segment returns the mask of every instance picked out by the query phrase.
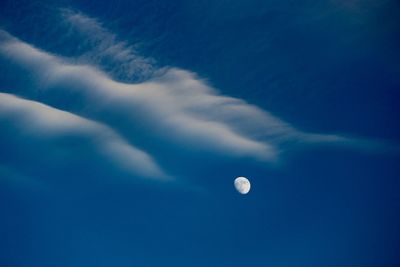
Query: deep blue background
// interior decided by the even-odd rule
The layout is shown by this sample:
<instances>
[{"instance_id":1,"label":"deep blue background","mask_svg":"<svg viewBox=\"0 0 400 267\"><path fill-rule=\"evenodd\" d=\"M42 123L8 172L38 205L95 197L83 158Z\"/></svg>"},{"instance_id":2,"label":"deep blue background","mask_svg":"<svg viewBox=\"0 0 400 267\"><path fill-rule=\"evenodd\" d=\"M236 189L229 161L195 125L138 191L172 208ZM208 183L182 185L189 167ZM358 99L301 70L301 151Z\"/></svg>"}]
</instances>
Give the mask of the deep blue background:
<instances>
[{"instance_id":1,"label":"deep blue background","mask_svg":"<svg viewBox=\"0 0 400 267\"><path fill-rule=\"evenodd\" d=\"M315 148L285 156L277 166L245 162L232 163L210 159L209 167L198 169L196 162L181 167L193 175L187 179L204 186L206 192L198 193L183 189L149 185L116 183L89 188L82 177L82 189L55 189L37 192L27 185L4 183L0 188L0 266L66 266L345 266L400 266L400 234L400 158L396 152L367 153L344 149ZM73 56L78 52L73 40L57 40L56 31L49 22L57 19L55 9L64 7L79 11L98 19L123 41L140 44L138 50L143 56L154 58L159 66L175 66L195 72L226 95L238 97L269 111L303 130L383 139L397 145L400 140L400 128L398 123L400 87L400 7L398 1L144 1L2 1L0 5L0 26L21 39L48 51L65 56ZM253 187L251 193L243 197L233 191L232 180L241 174L251 178ZM3 87L7 80L7 66L1 66ZM13 153L0 148L1 159Z\"/></svg>"}]
</instances>

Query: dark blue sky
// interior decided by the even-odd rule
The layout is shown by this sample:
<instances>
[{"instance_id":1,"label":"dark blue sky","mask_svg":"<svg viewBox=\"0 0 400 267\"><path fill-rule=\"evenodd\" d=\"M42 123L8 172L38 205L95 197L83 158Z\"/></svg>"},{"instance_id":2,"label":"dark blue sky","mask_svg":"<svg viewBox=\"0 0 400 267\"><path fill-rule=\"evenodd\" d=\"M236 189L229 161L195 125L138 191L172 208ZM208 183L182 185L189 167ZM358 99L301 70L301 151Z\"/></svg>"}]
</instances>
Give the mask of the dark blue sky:
<instances>
[{"instance_id":1,"label":"dark blue sky","mask_svg":"<svg viewBox=\"0 0 400 267\"><path fill-rule=\"evenodd\" d=\"M398 1L255 1L148 1L5 1L0 2L0 266L10 267L165 266L262 266L281 267L308 266L394 267L400 265L400 157L399 153L400 129L398 125L400 76L400 7ZM252 189L248 195L239 195L232 185L236 176L246 176L252 181Z\"/></svg>"}]
</instances>

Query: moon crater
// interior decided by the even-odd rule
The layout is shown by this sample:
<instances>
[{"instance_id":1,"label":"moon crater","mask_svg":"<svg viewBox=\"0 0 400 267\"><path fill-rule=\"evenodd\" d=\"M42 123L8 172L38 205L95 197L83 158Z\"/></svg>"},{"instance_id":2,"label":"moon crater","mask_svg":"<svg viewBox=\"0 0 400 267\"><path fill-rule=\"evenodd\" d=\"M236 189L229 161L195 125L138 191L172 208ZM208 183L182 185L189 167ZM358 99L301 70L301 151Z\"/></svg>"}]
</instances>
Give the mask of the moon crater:
<instances>
[{"instance_id":1,"label":"moon crater","mask_svg":"<svg viewBox=\"0 0 400 267\"><path fill-rule=\"evenodd\" d=\"M234 186L239 193L241 194L245 194L249 193L251 186L250 181L245 177L237 177L234 181Z\"/></svg>"}]
</instances>

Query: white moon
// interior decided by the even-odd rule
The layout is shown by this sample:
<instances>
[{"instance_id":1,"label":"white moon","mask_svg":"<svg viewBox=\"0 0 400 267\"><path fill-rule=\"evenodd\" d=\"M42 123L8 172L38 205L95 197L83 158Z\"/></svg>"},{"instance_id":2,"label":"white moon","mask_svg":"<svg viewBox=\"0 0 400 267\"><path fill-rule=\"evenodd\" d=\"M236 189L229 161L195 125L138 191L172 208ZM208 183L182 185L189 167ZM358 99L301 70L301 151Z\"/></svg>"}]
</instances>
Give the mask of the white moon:
<instances>
[{"instance_id":1,"label":"white moon","mask_svg":"<svg viewBox=\"0 0 400 267\"><path fill-rule=\"evenodd\" d=\"M234 181L234 185L237 191L241 194L246 194L250 191L251 185L249 180L245 177L237 177Z\"/></svg>"}]
</instances>

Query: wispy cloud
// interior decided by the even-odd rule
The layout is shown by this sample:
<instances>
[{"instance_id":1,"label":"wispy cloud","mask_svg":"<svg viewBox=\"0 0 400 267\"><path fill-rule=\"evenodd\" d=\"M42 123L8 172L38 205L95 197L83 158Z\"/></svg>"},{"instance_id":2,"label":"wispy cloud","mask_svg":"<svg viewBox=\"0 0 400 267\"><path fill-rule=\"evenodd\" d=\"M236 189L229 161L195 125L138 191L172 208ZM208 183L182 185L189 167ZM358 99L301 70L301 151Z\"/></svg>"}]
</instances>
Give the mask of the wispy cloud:
<instances>
[{"instance_id":1,"label":"wispy cloud","mask_svg":"<svg viewBox=\"0 0 400 267\"><path fill-rule=\"evenodd\" d=\"M77 159L83 159L83 164L88 157L98 163L97 169L101 169L106 166L136 177L147 177L162 178L167 176L155 162L150 155L133 146L127 142L107 126L37 102L20 98L10 94L0 93L0 119L3 129L0 133L2 147L10 147L10 153L1 161L8 162L16 168L28 162L30 171L36 171L42 169L47 171L52 168L69 169Z\"/></svg>"},{"instance_id":2,"label":"wispy cloud","mask_svg":"<svg viewBox=\"0 0 400 267\"><path fill-rule=\"evenodd\" d=\"M135 46L119 40L116 35L104 28L101 23L97 20L84 14L67 9L60 9L62 21L66 27L68 35L72 38L79 38L80 49L81 53L79 57L79 62L86 63L96 64L119 80L127 82L140 82L147 79L153 75L158 69L154 67L155 61L152 59L143 57L139 55Z\"/></svg>"},{"instance_id":3,"label":"wispy cloud","mask_svg":"<svg viewBox=\"0 0 400 267\"><path fill-rule=\"evenodd\" d=\"M299 146L318 144L338 144L364 147L367 142L332 134L318 134L304 132L268 112L237 98L222 95L193 73L182 69L172 68L164 70L163 75L149 76L146 81L131 83L118 81L109 74L95 66L106 56L115 63L121 62L120 69L111 70L142 75L141 64L148 65L151 73L156 69L149 60L139 57L129 45L118 41L115 35L104 29L98 21L78 13L63 10L63 18L81 32L90 43L85 63L48 53L18 39L5 32L0 32L0 60L11 63L9 67L18 73L23 73L30 87L21 87L17 79L10 78L19 95L32 100L24 100L2 93L3 102L15 102L24 111L19 118L29 118L35 114L34 123L46 125L46 133L54 133L59 125L65 131L83 135L88 140L102 140L90 149L108 157L115 163L134 172L150 176L165 176L165 172L156 164L154 159L161 160L167 154L173 158L176 151L188 151L227 158L246 158L268 162L273 162L278 159L281 152Z\"/></svg>"},{"instance_id":4,"label":"wispy cloud","mask_svg":"<svg viewBox=\"0 0 400 267\"><path fill-rule=\"evenodd\" d=\"M214 119L214 113L207 110L195 110L191 108L198 104L223 105L225 98L214 94L210 88L186 71L171 69L163 78L139 84L127 84L114 81L105 74L89 66L65 64L61 59L43 52L15 39L11 39L0 45L0 49L7 58L27 70L37 79L37 89L24 92L28 97L38 98L38 91L42 101L56 107L63 104L58 101L73 103L68 107L69 111L100 121L119 131L122 135L134 141L135 133L130 130L135 125L140 124L145 132L164 142L173 141L202 150L208 150L232 155L247 156L264 159L275 157L274 148L268 144L254 140L234 131L229 124L224 122L224 118ZM51 96L57 93L57 100Z\"/></svg>"}]
</instances>

